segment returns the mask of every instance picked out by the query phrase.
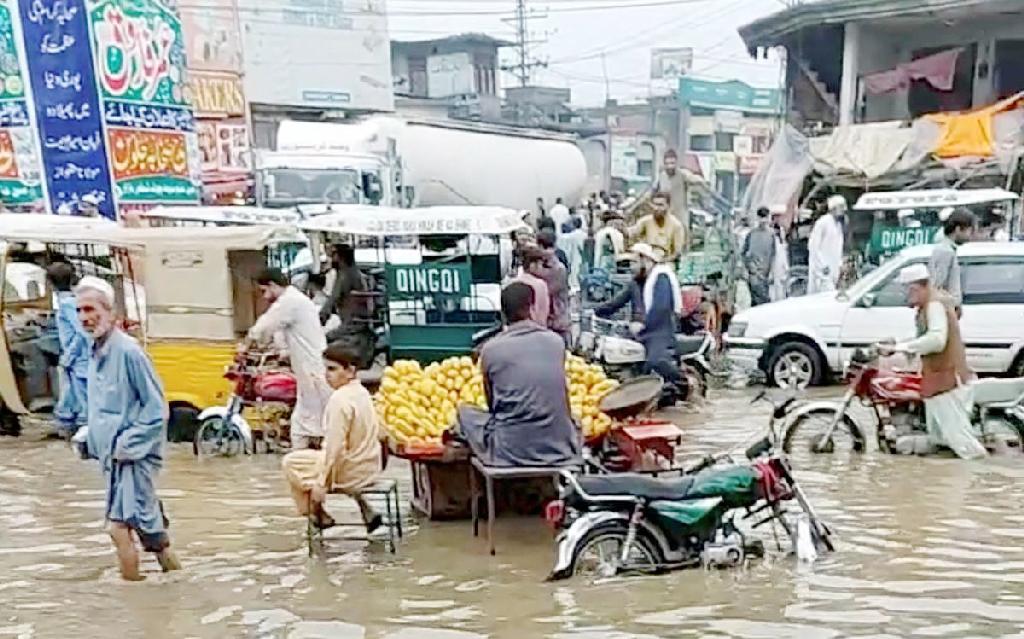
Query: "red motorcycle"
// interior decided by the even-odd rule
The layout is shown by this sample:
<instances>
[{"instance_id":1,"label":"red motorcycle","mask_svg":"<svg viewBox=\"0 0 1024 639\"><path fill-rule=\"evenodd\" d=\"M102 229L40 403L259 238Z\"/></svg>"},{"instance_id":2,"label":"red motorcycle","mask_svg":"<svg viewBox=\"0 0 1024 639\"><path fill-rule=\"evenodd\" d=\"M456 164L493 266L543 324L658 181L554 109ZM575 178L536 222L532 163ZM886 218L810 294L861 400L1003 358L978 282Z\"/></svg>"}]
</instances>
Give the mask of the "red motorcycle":
<instances>
[{"instance_id":1,"label":"red motorcycle","mask_svg":"<svg viewBox=\"0 0 1024 639\"><path fill-rule=\"evenodd\" d=\"M876 349L856 349L844 375L849 388L840 402L810 402L795 410L783 437L783 450L790 452L798 440L813 453L832 453L842 449L862 453L866 447L864 432L848 411L856 398L875 415L879 450L890 453L895 452L895 443L901 436L927 433L925 409L921 392L921 375L915 372L889 370L880 366L880 355ZM999 443L1021 452L1024 441L1024 413L1021 408L1024 397L1024 380L993 380L979 380L971 385L974 393L973 421L978 439L989 448Z\"/></svg>"},{"instance_id":2,"label":"red motorcycle","mask_svg":"<svg viewBox=\"0 0 1024 639\"><path fill-rule=\"evenodd\" d=\"M233 392L226 406L209 408L200 414L200 426L194 439L194 453L198 456L218 455L232 456L242 453L255 453L257 442L263 442L266 453L288 447L290 439L290 417L296 403L297 383L293 373L269 353L254 353L246 351L237 354L233 363L227 370L224 377L233 383Z\"/></svg>"}]
</instances>

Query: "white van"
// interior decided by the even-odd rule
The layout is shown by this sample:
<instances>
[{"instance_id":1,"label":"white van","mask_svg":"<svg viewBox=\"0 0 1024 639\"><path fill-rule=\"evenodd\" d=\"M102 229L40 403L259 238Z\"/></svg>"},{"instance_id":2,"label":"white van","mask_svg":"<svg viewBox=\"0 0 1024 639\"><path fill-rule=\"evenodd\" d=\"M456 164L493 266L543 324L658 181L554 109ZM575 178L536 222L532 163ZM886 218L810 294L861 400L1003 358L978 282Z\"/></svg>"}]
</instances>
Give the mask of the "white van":
<instances>
[{"instance_id":1,"label":"white van","mask_svg":"<svg viewBox=\"0 0 1024 639\"><path fill-rule=\"evenodd\" d=\"M727 355L734 365L748 369L758 368L766 373L771 384L801 387L826 382L834 373L839 373L854 350L888 339L905 340L915 336L914 310L907 306L906 294L897 277L900 270L908 265L928 262L934 245L908 247L845 290L789 299L752 308L735 316L726 338ZM1007 374L1024 378L1024 242L982 242L965 244L958 248L963 284L963 311L960 327L967 351L969 365L980 374Z\"/></svg>"}]
</instances>

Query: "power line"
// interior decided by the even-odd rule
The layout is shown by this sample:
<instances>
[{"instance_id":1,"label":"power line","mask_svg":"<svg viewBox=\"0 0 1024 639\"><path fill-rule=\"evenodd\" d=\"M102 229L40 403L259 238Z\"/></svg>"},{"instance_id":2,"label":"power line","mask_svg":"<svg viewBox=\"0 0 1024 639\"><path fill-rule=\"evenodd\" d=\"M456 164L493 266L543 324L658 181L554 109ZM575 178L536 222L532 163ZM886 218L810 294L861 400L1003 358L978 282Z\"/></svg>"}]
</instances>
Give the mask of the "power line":
<instances>
[{"instance_id":1,"label":"power line","mask_svg":"<svg viewBox=\"0 0 1024 639\"><path fill-rule=\"evenodd\" d=\"M515 64L500 66L501 70L513 73L522 88L530 84L532 72L534 68L547 66L545 62L538 61L531 57L529 48L533 44L540 44L545 41L532 41L528 26L530 18L544 16L530 16L527 12L525 0L516 0L515 9L515 18L506 22L513 22L516 33L515 46L517 53L517 60Z\"/></svg>"},{"instance_id":2,"label":"power line","mask_svg":"<svg viewBox=\"0 0 1024 639\"><path fill-rule=\"evenodd\" d=\"M269 6L240 6L236 8L220 5L185 2L178 5L179 9L246 14L270 11L286 11L309 15L351 16L425 17L492 16L507 16L514 12L504 9L442 10L391 10L386 12L346 10L340 7L323 9L280 4ZM631 2L616 1L603 4L592 4L596 0L584 0L588 5L557 7L546 10L550 13L566 13L591 12L693 4L708 0L651 0Z\"/></svg>"}]
</instances>

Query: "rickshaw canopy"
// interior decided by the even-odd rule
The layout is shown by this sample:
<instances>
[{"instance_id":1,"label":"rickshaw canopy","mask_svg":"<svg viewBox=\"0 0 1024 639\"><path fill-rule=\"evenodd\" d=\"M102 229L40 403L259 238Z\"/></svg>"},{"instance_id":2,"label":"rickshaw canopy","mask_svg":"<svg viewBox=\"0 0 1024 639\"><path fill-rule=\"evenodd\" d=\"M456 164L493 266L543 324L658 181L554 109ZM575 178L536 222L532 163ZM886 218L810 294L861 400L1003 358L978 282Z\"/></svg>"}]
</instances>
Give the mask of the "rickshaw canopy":
<instances>
[{"instance_id":1,"label":"rickshaw canopy","mask_svg":"<svg viewBox=\"0 0 1024 639\"><path fill-rule=\"evenodd\" d=\"M438 206L409 209L364 205L300 207L304 217L297 225L303 231L377 237L394 236L470 235L506 235L526 226L521 214L514 209L492 206Z\"/></svg>"},{"instance_id":2,"label":"rickshaw canopy","mask_svg":"<svg viewBox=\"0 0 1024 639\"><path fill-rule=\"evenodd\" d=\"M0 241L15 242L62 243L113 243L112 238L121 228L115 223L105 218L93 217L63 216L43 214L19 214L5 213L0 215Z\"/></svg>"},{"instance_id":3,"label":"rickshaw canopy","mask_svg":"<svg viewBox=\"0 0 1024 639\"><path fill-rule=\"evenodd\" d=\"M149 210L140 212L138 216L144 219L155 219L235 225L281 225L294 224L301 219L301 215L294 210L286 209L274 209L251 206L159 206Z\"/></svg>"},{"instance_id":4,"label":"rickshaw canopy","mask_svg":"<svg viewBox=\"0 0 1024 639\"><path fill-rule=\"evenodd\" d=\"M861 195L853 209L870 211L927 208L932 209L950 207L965 206L995 202L1018 200L1020 195L1001 188L989 188L987 189L941 189L885 192L871 192Z\"/></svg>"},{"instance_id":5,"label":"rickshaw canopy","mask_svg":"<svg viewBox=\"0 0 1024 639\"><path fill-rule=\"evenodd\" d=\"M146 288L146 333L149 338L232 340L255 320L257 290L253 280L266 263L262 250L277 244L304 241L303 236L291 226L228 226L224 227L169 227L120 229L119 237L143 247L144 280Z\"/></svg>"}]
</instances>

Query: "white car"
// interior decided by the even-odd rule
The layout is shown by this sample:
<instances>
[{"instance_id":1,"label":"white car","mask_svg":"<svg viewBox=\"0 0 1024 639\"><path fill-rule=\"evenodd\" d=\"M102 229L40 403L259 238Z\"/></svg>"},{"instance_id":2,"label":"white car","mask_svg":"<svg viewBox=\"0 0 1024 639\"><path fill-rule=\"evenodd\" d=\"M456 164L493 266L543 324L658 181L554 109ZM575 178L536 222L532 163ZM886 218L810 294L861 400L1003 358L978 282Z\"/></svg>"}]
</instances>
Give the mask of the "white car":
<instances>
[{"instance_id":1,"label":"white car","mask_svg":"<svg viewBox=\"0 0 1024 639\"><path fill-rule=\"evenodd\" d=\"M927 263L934 246L915 246L902 251L844 291L822 293L759 306L735 315L726 338L727 354L734 366L749 370L759 368L767 374L770 383L784 387L803 387L824 382L840 372L854 350L888 339L904 340L915 337L915 317L897 277L902 268L915 263ZM968 363L977 373L1024 377L1024 242L986 242L964 244L958 250L963 286L963 310L959 328L967 349Z\"/></svg>"}]
</instances>

